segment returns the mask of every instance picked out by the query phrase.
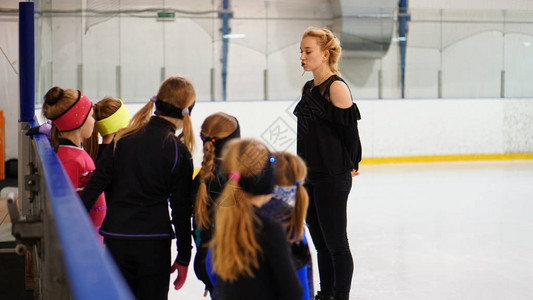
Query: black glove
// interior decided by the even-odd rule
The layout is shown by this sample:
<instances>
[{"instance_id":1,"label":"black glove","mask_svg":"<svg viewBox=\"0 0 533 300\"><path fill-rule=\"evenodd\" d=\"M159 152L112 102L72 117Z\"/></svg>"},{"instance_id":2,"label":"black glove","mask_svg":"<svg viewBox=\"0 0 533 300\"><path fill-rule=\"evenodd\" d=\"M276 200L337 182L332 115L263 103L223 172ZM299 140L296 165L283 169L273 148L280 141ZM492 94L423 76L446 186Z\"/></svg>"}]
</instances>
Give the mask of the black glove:
<instances>
[{"instance_id":1,"label":"black glove","mask_svg":"<svg viewBox=\"0 0 533 300\"><path fill-rule=\"evenodd\" d=\"M291 243L291 250L292 256L295 266L297 270L306 265L309 260L311 259L311 257L308 245L302 241L297 242Z\"/></svg>"},{"instance_id":2,"label":"black glove","mask_svg":"<svg viewBox=\"0 0 533 300\"><path fill-rule=\"evenodd\" d=\"M25 135L30 136L32 139L34 134L45 134L49 139L50 137L52 124L51 121L47 121L47 122L40 125L41 126L36 126L31 128L27 131L26 131Z\"/></svg>"}]
</instances>

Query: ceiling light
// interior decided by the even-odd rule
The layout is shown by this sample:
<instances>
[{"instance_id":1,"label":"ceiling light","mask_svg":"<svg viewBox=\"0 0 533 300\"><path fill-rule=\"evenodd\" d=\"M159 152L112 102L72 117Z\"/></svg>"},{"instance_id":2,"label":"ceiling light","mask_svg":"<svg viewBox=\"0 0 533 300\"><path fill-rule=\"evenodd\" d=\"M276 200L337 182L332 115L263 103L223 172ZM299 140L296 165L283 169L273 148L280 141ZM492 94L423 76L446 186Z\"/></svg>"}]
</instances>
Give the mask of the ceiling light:
<instances>
[{"instance_id":1,"label":"ceiling light","mask_svg":"<svg viewBox=\"0 0 533 300\"><path fill-rule=\"evenodd\" d=\"M243 34L240 34L236 33L234 34L224 34L223 37L225 39L234 39L243 38L247 35Z\"/></svg>"}]
</instances>

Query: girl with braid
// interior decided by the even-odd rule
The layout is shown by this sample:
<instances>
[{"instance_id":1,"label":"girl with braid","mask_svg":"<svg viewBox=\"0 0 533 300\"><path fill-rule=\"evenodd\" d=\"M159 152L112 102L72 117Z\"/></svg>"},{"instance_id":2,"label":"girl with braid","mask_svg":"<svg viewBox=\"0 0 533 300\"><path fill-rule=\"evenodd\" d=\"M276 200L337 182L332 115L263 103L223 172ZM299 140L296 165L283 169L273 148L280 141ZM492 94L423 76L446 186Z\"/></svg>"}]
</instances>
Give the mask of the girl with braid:
<instances>
[{"instance_id":1,"label":"girl with braid","mask_svg":"<svg viewBox=\"0 0 533 300\"><path fill-rule=\"evenodd\" d=\"M194 141L190 116L196 97L196 92L190 81L183 77L175 76L167 79L162 83L157 94L134 115L128 127L119 131L111 145L106 148L98 161L96 170L82 195L82 199L86 207L91 207L97 196L109 185L111 191L107 200L108 210L100 232L105 237L104 242L137 299L167 299L171 271L179 270L174 285L175 289L180 289L185 281L191 254L192 177L193 169L191 154ZM171 240L177 238L177 256L175 262L171 263ZM180 136L175 136L177 129L182 129ZM171 219L169 215L169 203L171 210ZM155 115L151 114L155 107Z\"/></svg>"},{"instance_id":2,"label":"girl with braid","mask_svg":"<svg viewBox=\"0 0 533 300\"><path fill-rule=\"evenodd\" d=\"M215 292L217 299L252 299L256 300L277 299L302 299L302 288L298 280L291 258L287 238L281 224L261 212L260 207L270 201L275 184L275 159L264 145L256 140L245 139L232 141L223 157L222 169L228 176L228 180L221 194L216 200L215 225L214 234L210 243L213 270L216 275Z\"/></svg>"},{"instance_id":3,"label":"girl with braid","mask_svg":"<svg viewBox=\"0 0 533 300\"><path fill-rule=\"evenodd\" d=\"M205 264L205 260L208 249L207 244L211 239L214 220L214 201L220 194L227 178L224 174L220 172L221 154L223 147L229 140L240 138L240 127L236 118L227 114L222 112L218 112L207 117L202 124L200 136L203 142L203 150L204 154L201 168L194 181L194 185L198 187L194 209L194 234L197 250L194 262L194 268L197 278L206 284L205 292L213 293L213 285L209 279Z\"/></svg>"}]
</instances>

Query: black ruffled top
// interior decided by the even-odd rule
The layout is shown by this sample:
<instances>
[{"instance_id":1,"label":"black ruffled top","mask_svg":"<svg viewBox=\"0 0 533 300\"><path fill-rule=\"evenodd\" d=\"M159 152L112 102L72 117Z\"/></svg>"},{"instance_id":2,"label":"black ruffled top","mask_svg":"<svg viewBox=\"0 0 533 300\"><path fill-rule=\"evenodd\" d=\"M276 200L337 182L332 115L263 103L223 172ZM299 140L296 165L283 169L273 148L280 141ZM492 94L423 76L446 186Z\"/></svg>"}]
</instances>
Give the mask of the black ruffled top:
<instances>
[{"instance_id":1,"label":"black ruffled top","mask_svg":"<svg viewBox=\"0 0 533 300\"><path fill-rule=\"evenodd\" d=\"M362 152L357 121L361 118L359 110L354 102L350 108L343 109L335 106L329 101L329 90L332 83L338 80L344 82L338 75L333 75L318 86L314 86L313 80L308 81L304 86L301 99L293 112L297 119L297 154L303 158L307 165L310 178L318 178L341 174L349 172L353 169L358 170Z\"/></svg>"}]
</instances>

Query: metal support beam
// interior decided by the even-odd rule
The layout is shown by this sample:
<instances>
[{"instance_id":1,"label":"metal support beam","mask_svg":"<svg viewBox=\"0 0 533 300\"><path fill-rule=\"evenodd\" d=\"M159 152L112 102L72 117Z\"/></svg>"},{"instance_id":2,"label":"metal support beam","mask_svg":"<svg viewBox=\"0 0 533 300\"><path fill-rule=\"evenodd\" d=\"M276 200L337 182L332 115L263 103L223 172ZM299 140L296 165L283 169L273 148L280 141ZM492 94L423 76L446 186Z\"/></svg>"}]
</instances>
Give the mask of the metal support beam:
<instances>
[{"instance_id":1,"label":"metal support beam","mask_svg":"<svg viewBox=\"0 0 533 300\"><path fill-rule=\"evenodd\" d=\"M439 99L442 98L442 70L439 70L438 73L438 97Z\"/></svg>"},{"instance_id":2,"label":"metal support beam","mask_svg":"<svg viewBox=\"0 0 533 300\"><path fill-rule=\"evenodd\" d=\"M119 65L115 67L116 77L116 84L115 82L116 88L116 94L119 99L122 99L122 86L121 81L122 83L121 66Z\"/></svg>"},{"instance_id":3,"label":"metal support beam","mask_svg":"<svg viewBox=\"0 0 533 300\"><path fill-rule=\"evenodd\" d=\"M408 26L407 22L410 21L410 15L408 12L408 7L407 0L400 0L399 5L398 20L399 24L398 29L398 40L400 44L401 73L401 95L402 99L405 98L405 71L406 53L406 49Z\"/></svg>"},{"instance_id":4,"label":"metal support beam","mask_svg":"<svg viewBox=\"0 0 533 300\"><path fill-rule=\"evenodd\" d=\"M264 100L268 100L269 99L268 92L268 69L264 69Z\"/></svg>"},{"instance_id":5,"label":"metal support beam","mask_svg":"<svg viewBox=\"0 0 533 300\"><path fill-rule=\"evenodd\" d=\"M163 82L166 78L166 67L161 67L160 72L160 82Z\"/></svg>"},{"instance_id":6,"label":"metal support beam","mask_svg":"<svg viewBox=\"0 0 533 300\"><path fill-rule=\"evenodd\" d=\"M83 83L83 64L78 64L77 69L77 86L78 90L82 91L84 90Z\"/></svg>"},{"instance_id":7,"label":"metal support beam","mask_svg":"<svg viewBox=\"0 0 533 300\"><path fill-rule=\"evenodd\" d=\"M19 48L20 70L19 74L20 94L20 122L30 122L34 120L35 102L35 52L34 29L34 3L30 2L19 2Z\"/></svg>"},{"instance_id":8,"label":"metal support beam","mask_svg":"<svg viewBox=\"0 0 533 300\"><path fill-rule=\"evenodd\" d=\"M505 98L505 70L501 70L501 84L500 82L501 87L500 98Z\"/></svg>"},{"instance_id":9,"label":"metal support beam","mask_svg":"<svg viewBox=\"0 0 533 300\"><path fill-rule=\"evenodd\" d=\"M210 70L210 93L211 101L215 101L215 70L216 69L212 68Z\"/></svg>"},{"instance_id":10,"label":"metal support beam","mask_svg":"<svg viewBox=\"0 0 533 300\"><path fill-rule=\"evenodd\" d=\"M223 101L227 101L227 73L228 55L229 39L227 35L232 31L229 25L229 21L233 16L233 14L229 7L229 0L223 0L223 10L217 16L222 19L222 26L221 30L222 34L222 59L221 57L222 65L222 91Z\"/></svg>"},{"instance_id":11,"label":"metal support beam","mask_svg":"<svg viewBox=\"0 0 533 300\"><path fill-rule=\"evenodd\" d=\"M378 99L382 99L383 97L382 91L383 87L383 73L381 69L378 72Z\"/></svg>"},{"instance_id":12,"label":"metal support beam","mask_svg":"<svg viewBox=\"0 0 533 300\"><path fill-rule=\"evenodd\" d=\"M12 234L16 239L18 244L15 251L17 254L22 255L25 253L28 248L27 245L32 246L38 242L43 236L43 224L41 220L25 220L21 219L18 208L15 201L15 193L9 193L7 201L7 206L10 217L12 224Z\"/></svg>"},{"instance_id":13,"label":"metal support beam","mask_svg":"<svg viewBox=\"0 0 533 300\"><path fill-rule=\"evenodd\" d=\"M18 183L24 182L24 176L27 169L28 165L32 158L31 143L28 138L23 138L24 132L32 126L35 114L35 51L34 28L34 3L30 2L19 2L19 49L20 67L19 78L20 100L19 136L18 155ZM19 184L19 207L21 207L23 215L30 215L34 213L24 189Z\"/></svg>"}]
</instances>

